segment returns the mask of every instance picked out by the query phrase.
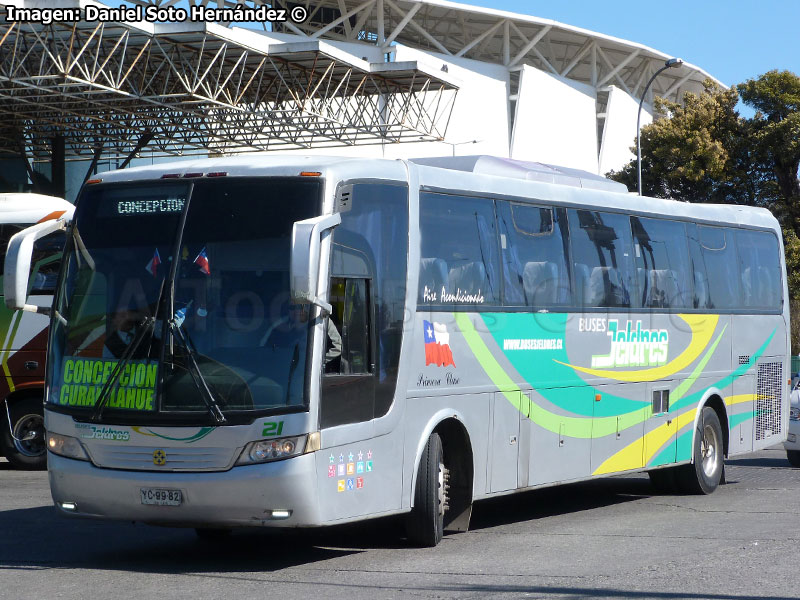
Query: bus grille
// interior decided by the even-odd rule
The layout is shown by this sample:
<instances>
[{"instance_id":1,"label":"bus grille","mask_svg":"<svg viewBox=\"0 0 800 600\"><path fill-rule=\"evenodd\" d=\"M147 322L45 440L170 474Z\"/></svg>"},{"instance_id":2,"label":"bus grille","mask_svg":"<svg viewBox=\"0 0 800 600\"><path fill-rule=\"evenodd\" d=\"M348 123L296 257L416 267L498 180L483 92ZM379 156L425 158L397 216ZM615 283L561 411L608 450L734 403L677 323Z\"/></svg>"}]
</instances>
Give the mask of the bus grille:
<instances>
[{"instance_id":1,"label":"bus grille","mask_svg":"<svg viewBox=\"0 0 800 600\"><path fill-rule=\"evenodd\" d=\"M139 446L121 447L114 445L97 444L88 448L92 462L99 467L115 469L156 471L215 471L226 470L231 467L237 455L235 449L212 447L208 448L196 447L143 447Z\"/></svg>"},{"instance_id":2,"label":"bus grille","mask_svg":"<svg viewBox=\"0 0 800 600\"><path fill-rule=\"evenodd\" d=\"M756 400L756 440L762 440L781 433L781 403L783 375L781 362L759 364L757 377Z\"/></svg>"}]
</instances>

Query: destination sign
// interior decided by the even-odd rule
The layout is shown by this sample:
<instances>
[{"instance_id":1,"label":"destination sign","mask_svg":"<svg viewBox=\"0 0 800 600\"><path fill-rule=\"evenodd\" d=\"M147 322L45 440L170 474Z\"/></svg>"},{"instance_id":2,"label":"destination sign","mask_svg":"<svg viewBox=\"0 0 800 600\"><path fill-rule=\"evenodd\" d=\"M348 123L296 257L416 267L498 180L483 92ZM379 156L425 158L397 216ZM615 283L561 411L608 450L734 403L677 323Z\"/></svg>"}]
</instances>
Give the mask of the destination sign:
<instances>
[{"instance_id":1,"label":"destination sign","mask_svg":"<svg viewBox=\"0 0 800 600\"><path fill-rule=\"evenodd\" d=\"M56 403L65 406L94 407L105 384L109 379L119 361L115 359L93 359L67 356L64 361L61 373L61 378L54 390L58 399ZM158 371L158 362L145 360L129 360L111 387L107 404L109 408L143 411L153 411Z\"/></svg>"},{"instance_id":2,"label":"destination sign","mask_svg":"<svg viewBox=\"0 0 800 600\"><path fill-rule=\"evenodd\" d=\"M167 198L165 199L139 200L121 200L116 203L118 215L143 215L167 213L181 213L186 200L182 198Z\"/></svg>"}]
</instances>

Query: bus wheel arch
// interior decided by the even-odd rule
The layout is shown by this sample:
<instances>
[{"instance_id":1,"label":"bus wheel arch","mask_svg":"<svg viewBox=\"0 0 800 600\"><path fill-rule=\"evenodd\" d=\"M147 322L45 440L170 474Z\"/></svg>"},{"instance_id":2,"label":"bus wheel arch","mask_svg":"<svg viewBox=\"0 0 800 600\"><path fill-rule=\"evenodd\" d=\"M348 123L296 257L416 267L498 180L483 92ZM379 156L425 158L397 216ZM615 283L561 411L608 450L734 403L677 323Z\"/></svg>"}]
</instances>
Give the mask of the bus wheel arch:
<instances>
[{"instance_id":1,"label":"bus wheel arch","mask_svg":"<svg viewBox=\"0 0 800 600\"><path fill-rule=\"evenodd\" d=\"M695 494L711 494L724 480L724 459L727 454L728 442L728 421L724 403L719 393L710 393L704 401L698 404L693 431L691 462L677 468L676 474L677 482L683 492Z\"/></svg>"},{"instance_id":2,"label":"bus wheel arch","mask_svg":"<svg viewBox=\"0 0 800 600\"><path fill-rule=\"evenodd\" d=\"M411 490L411 510L406 519L406 530L410 541L420 546L436 546L445 530L453 532L466 531L471 517L473 476L474 472L472 449L467 430L457 415L450 413L446 415L437 415L426 428L418 446Z\"/></svg>"},{"instance_id":3,"label":"bus wheel arch","mask_svg":"<svg viewBox=\"0 0 800 600\"><path fill-rule=\"evenodd\" d=\"M728 457L729 447L729 424L726 406L719 392L715 391L708 395L705 401L698 408L698 413L696 417L695 430L695 435L697 434L698 422L703 407L709 407L714 410L718 418L722 429L724 457Z\"/></svg>"},{"instance_id":4,"label":"bus wheel arch","mask_svg":"<svg viewBox=\"0 0 800 600\"><path fill-rule=\"evenodd\" d=\"M0 421L0 445L2 449L2 453L12 465L18 468L34 470L42 470L46 468L46 455L43 408L42 401L44 391L36 389L25 389L10 393L0 405L1 416Z\"/></svg>"},{"instance_id":5,"label":"bus wheel arch","mask_svg":"<svg viewBox=\"0 0 800 600\"><path fill-rule=\"evenodd\" d=\"M471 515L474 472L474 465L472 448L468 433L462 422L454 418L450 418L439 423L434 430L440 437L442 441L444 460L448 473L448 509L445 514L444 521L444 527L446 531L463 532L468 530Z\"/></svg>"}]
</instances>

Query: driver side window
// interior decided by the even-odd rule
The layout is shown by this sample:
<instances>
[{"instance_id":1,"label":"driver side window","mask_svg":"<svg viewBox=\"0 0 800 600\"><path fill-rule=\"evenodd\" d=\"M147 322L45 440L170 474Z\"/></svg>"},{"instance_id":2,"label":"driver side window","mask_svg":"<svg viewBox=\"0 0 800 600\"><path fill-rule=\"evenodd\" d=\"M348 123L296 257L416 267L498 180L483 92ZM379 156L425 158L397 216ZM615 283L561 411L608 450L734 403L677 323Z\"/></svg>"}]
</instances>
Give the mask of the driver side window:
<instances>
[{"instance_id":1,"label":"driver side window","mask_svg":"<svg viewBox=\"0 0 800 600\"><path fill-rule=\"evenodd\" d=\"M357 374L367 374L371 372L368 299L369 280L363 279L332 277L330 299L333 310L327 321L325 363L325 373L346 375Z\"/></svg>"}]
</instances>

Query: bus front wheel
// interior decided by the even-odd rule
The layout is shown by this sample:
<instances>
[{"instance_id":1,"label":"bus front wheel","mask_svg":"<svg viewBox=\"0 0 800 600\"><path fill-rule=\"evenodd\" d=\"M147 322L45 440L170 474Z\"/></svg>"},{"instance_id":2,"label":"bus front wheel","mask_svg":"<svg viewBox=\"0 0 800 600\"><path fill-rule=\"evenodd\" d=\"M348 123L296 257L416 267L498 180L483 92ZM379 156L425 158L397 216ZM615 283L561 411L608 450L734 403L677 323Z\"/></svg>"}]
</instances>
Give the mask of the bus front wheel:
<instances>
[{"instance_id":1,"label":"bus front wheel","mask_svg":"<svg viewBox=\"0 0 800 600\"><path fill-rule=\"evenodd\" d=\"M42 402L40 398L30 397L13 402L7 402L8 413L0 419L0 441L4 455L11 464L17 468L32 470L42 470L46 468L46 457L45 434ZM0 404L0 408L5 412L6 404Z\"/></svg>"},{"instance_id":2,"label":"bus front wheel","mask_svg":"<svg viewBox=\"0 0 800 600\"><path fill-rule=\"evenodd\" d=\"M414 498L414 505L407 518L406 525L406 531L409 541L419 546L428 547L435 547L442 540L444 525L444 515L447 508L447 498L448 474L444 462L442 445L440 436L436 433L432 433L423 451L418 468Z\"/></svg>"},{"instance_id":3,"label":"bus front wheel","mask_svg":"<svg viewBox=\"0 0 800 600\"><path fill-rule=\"evenodd\" d=\"M800 467L800 451L794 450L787 450L787 458L792 467Z\"/></svg>"},{"instance_id":4,"label":"bus front wheel","mask_svg":"<svg viewBox=\"0 0 800 600\"><path fill-rule=\"evenodd\" d=\"M676 474L683 490L689 493L702 494L710 494L717 488L723 476L724 459L723 435L719 419L715 411L709 407L704 407L701 415L701 419L695 437L693 449L693 463L681 466Z\"/></svg>"}]
</instances>

